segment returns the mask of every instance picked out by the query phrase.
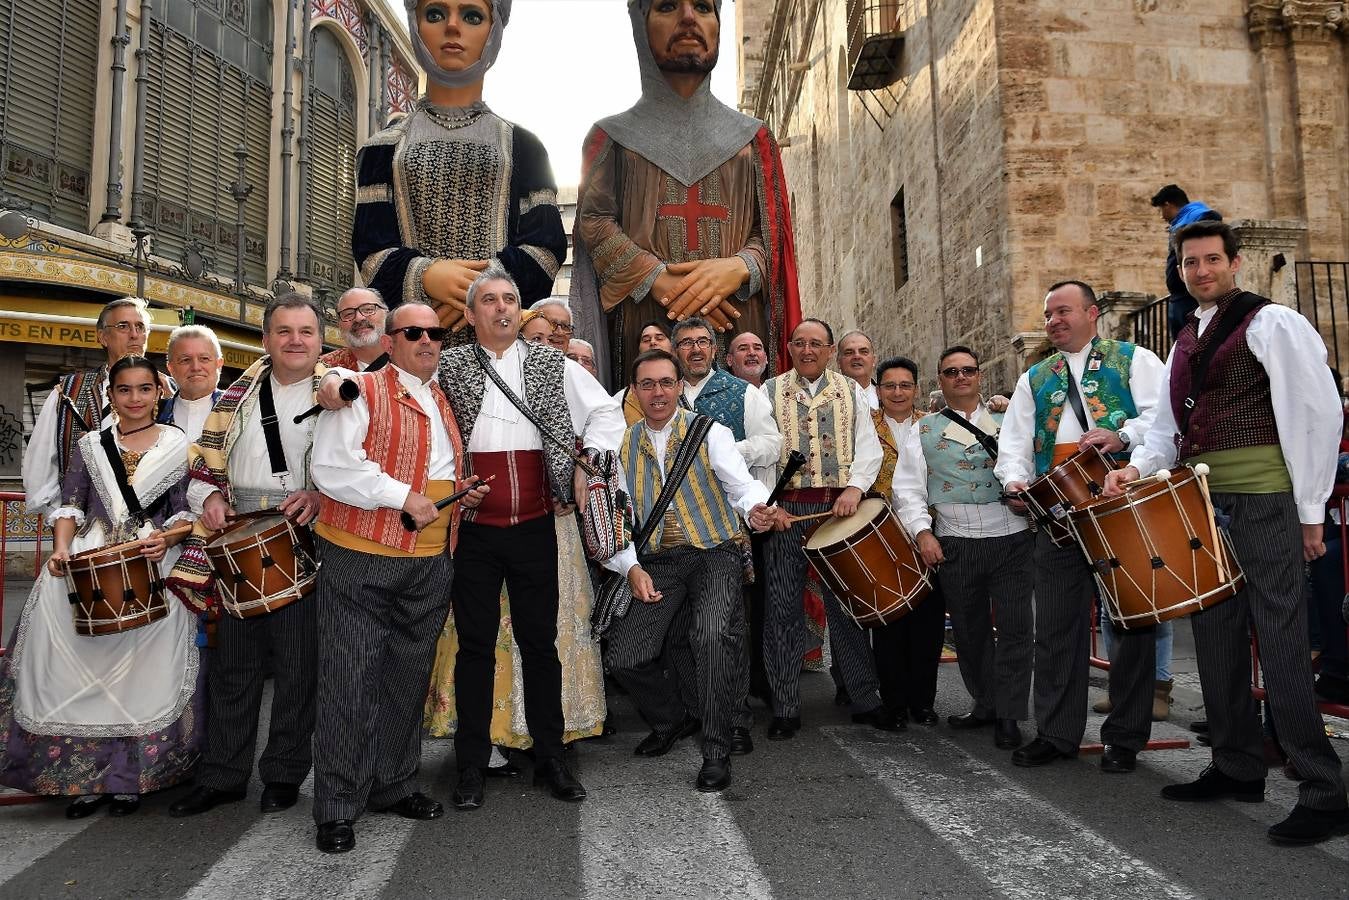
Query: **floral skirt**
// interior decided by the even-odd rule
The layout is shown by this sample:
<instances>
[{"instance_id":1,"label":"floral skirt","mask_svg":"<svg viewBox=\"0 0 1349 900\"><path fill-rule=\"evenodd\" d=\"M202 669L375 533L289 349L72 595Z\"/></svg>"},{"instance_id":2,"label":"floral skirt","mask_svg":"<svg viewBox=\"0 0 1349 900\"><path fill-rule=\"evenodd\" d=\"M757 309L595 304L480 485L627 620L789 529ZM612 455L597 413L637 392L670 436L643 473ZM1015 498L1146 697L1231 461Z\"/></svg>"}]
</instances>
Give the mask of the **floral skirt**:
<instances>
[{"instance_id":1,"label":"floral skirt","mask_svg":"<svg viewBox=\"0 0 1349 900\"><path fill-rule=\"evenodd\" d=\"M559 600L557 649L561 664L564 743L600 734L607 712L599 647L590 638L590 619L593 602L593 592L575 516L557 517ZM532 746L525 718L523 673L519 650L512 635L508 594L503 586L501 597L501 621L497 637L493 705L490 738L492 744L524 750ZM452 614L440 635L424 716L424 725L431 737L453 736L457 726L454 683L454 666L459 644Z\"/></svg>"},{"instance_id":2,"label":"floral skirt","mask_svg":"<svg viewBox=\"0 0 1349 900\"><path fill-rule=\"evenodd\" d=\"M204 743L206 657L210 651L202 651L195 693L179 718L161 731L139 736L101 737L44 735L27 732L15 720L13 712L16 683L7 657L0 659L0 785L40 795L73 796L88 794L142 794L167 788L190 778Z\"/></svg>"}]
</instances>

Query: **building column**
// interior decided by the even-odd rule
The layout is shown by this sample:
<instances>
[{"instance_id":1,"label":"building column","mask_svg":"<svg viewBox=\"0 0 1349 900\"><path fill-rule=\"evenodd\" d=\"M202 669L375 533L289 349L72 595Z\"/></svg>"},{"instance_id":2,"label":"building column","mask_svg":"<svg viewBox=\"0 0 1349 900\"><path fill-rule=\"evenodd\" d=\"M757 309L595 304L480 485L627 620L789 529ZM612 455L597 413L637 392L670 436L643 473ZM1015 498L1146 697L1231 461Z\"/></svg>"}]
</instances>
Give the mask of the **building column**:
<instances>
[{"instance_id":1,"label":"building column","mask_svg":"<svg viewBox=\"0 0 1349 900\"><path fill-rule=\"evenodd\" d=\"M1104 338L1134 342L1134 317L1141 310L1157 300L1156 296L1142 292L1126 291L1110 291L1099 294L1097 304L1100 314L1097 325L1098 334Z\"/></svg>"},{"instance_id":2,"label":"building column","mask_svg":"<svg viewBox=\"0 0 1349 900\"><path fill-rule=\"evenodd\" d=\"M1295 261L1303 256L1301 250L1308 238L1308 226L1303 222L1295 220L1256 220L1240 219L1229 222L1241 242L1242 267L1239 280L1243 288L1287 306L1297 308Z\"/></svg>"},{"instance_id":3,"label":"building column","mask_svg":"<svg viewBox=\"0 0 1349 900\"><path fill-rule=\"evenodd\" d=\"M1299 157L1292 137L1296 129L1289 55L1289 40L1283 16L1283 0L1247 0L1247 22L1252 44L1257 57L1261 83L1261 96L1269 206L1272 216L1279 219L1305 219L1303 183Z\"/></svg>"}]
</instances>

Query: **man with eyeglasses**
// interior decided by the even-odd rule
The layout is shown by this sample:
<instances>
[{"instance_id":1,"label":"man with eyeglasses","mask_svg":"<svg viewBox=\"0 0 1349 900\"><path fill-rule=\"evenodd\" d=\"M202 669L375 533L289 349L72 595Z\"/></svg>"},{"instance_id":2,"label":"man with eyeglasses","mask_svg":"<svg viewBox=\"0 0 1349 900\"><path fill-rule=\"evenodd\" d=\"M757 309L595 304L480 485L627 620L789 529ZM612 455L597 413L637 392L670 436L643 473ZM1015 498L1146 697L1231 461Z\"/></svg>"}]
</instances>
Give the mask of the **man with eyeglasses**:
<instances>
[{"instance_id":1,"label":"man with eyeglasses","mask_svg":"<svg viewBox=\"0 0 1349 900\"><path fill-rule=\"evenodd\" d=\"M325 852L348 852L355 844L353 824L365 808L422 820L440 817L444 807L420 791L417 780L420 755L422 706L437 642L447 614L453 549L461 509L476 508L491 488L483 484L457 503L440 511L434 503L454 492L464 453L456 421L436 377L446 331L431 306L415 301L402 304L388 316L389 366L352 378L361 395L348 406L320 416L316 428L311 474L323 497L316 532L323 561L316 584L319 607L319 670L314 748L315 790L313 817L318 827L317 848ZM403 512L411 516L417 530L409 532L401 522Z\"/></svg>"},{"instance_id":2,"label":"man with eyeglasses","mask_svg":"<svg viewBox=\"0 0 1349 900\"><path fill-rule=\"evenodd\" d=\"M565 355L574 331L571 312L566 299L559 297L549 297L535 303L530 309L548 322L550 329L545 339L549 345L559 350Z\"/></svg>"},{"instance_id":3,"label":"man with eyeglasses","mask_svg":"<svg viewBox=\"0 0 1349 900\"><path fill-rule=\"evenodd\" d=\"M1023 743L1018 721L1027 717L1032 668L1031 550L1034 542L1027 521L1002 504L1002 487L994 475L1002 415L991 412L982 397L979 357L970 347L954 345L939 356L939 383L946 409L920 419L917 428L923 464L911 480L924 505L932 504L932 526L940 547L935 554L919 537L919 547L928 563L940 563L937 582L950 615L962 679L974 705L968 713L947 717L949 727L964 730L993 726L994 745L1000 749L1014 749ZM900 477L912 470L901 465Z\"/></svg>"},{"instance_id":4,"label":"man with eyeglasses","mask_svg":"<svg viewBox=\"0 0 1349 900\"><path fill-rule=\"evenodd\" d=\"M738 539L742 521L757 530L767 530L776 518L766 504L769 490L752 478L730 430L720 422L712 424L640 556L631 544L604 566L628 577L636 601L610 630L606 666L626 689L652 730L635 748L637 756L661 756L701 725L703 762L695 782L700 791L720 791L730 784L731 754L739 752L734 735L744 702L743 623L736 625L740 601L741 554ZM654 515L656 501L699 416L681 405L683 371L678 361L662 350L642 352L633 363L632 382L644 410L644 420L626 431L620 453L626 480L640 522ZM691 714L662 661L662 650L672 629L688 628L696 657L696 716ZM680 626L682 611L687 610L688 624Z\"/></svg>"},{"instance_id":5,"label":"man with eyeglasses","mask_svg":"<svg viewBox=\"0 0 1349 900\"><path fill-rule=\"evenodd\" d=\"M831 327L820 319L806 318L793 330L788 347L794 368L762 385L783 440L778 465L784 465L793 449L808 459L783 495L776 526L765 547L766 593L764 652L766 673L772 693L774 716L767 733L770 740L790 740L801 727L799 682L802 659L809 643L802 600L808 563L801 549L808 523L789 521L789 517L829 512L838 517L851 517L879 472L883 456L866 400L856 382L827 368L835 349ZM823 598L832 643L853 710L852 721L885 730L897 730L896 717L881 703L875 667L867 637L840 605L838 598L825 586Z\"/></svg>"},{"instance_id":6,"label":"man with eyeglasses","mask_svg":"<svg viewBox=\"0 0 1349 900\"><path fill-rule=\"evenodd\" d=\"M85 433L99 429L111 413L107 389L107 368L126 355L144 355L150 322L147 304L138 297L124 297L109 302L101 310L96 323L96 336L106 355L106 362L96 369L78 371L61 376L56 386L48 395L35 422L22 463L22 477L25 493L25 505L27 513L46 515L59 506L61 486L75 446ZM172 386L164 382L166 396L172 394Z\"/></svg>"},{"instance_id":7,"label":"man with eyeglasses","mask_svg":"<svg viewBox=\"0 0 1349 900\"><path fill-rule=\"evenodd\" d=\"M860 330L853 330L844 334L838 342L839 368L842 373L853 380L861 387L871 410L879 410L879 401L873 377L877 362L873 343L868 335Z\"/></svg>"},{"instance_id":8,"label":"man with eyeglasses","mask_svg":"<svg viewBox=\"0 0 1349 900\"><path fill-rule=\"evenodd\" d=\"M574 338L569 341L566 352L566 357L578 363L594 377L598 378L598 372L594 355L594 349L590 342L580 339Z\"/></svg>"},{"instance_id":9,"label":"man with eyeglasses","mask_svg":"<svg viewBox=\"0 0 1349 900\"><path fill-rule=\"evenodd\" d=\"M382 368L389 359L389 342L385 334L388 309L380 294L371 288L354 287L344 292L338 299L336 311L338 326L346 346L329 352L320 359L329 368L336 367L355 372Z\"/></svg>"},{"instance_id":10,"label":"man with eyeglasses","mask_svg":"<svg viewBox=\"0 0 1349 900\"><path fill-rule=\"evenodd\" d=\"M754 475L771 487L772 469L779 457L782 439L767 400L758 389L715 366L717 343L712 325L700 317L691 317L675 324L672 335L675 351L683 372L682 406L708 416L731 430L736 442L735 446ZM762 593L761 578L746 591L757 610L752 627L746 623L742 606L733 611L735 630L741 641L740 663L744 666L741 699L732 733L732 752L738 754L752 752L751 730L752 720L747 701L752 679L757 674L757 694L767 697L767 686L762 669ZM688 651L688 619L687 615L671 633L671 655L687 699L691 699L691 655ZM752 629L748 648L744 646L746 631ZM757 658L757 667L751 665L751 657ZM754 569L762 570L761 559ZM761 556L761 541L756 555Z\"/></svg>"},{"instance_id":11,"label":"man with eyeglasses","mask_svg":"<svg viewBox=\"0 0 1349 900\"><path fill-rule=\"evenodd\" d=\"M1099 313L1093 288L1079 280L1052 284L1044 301L1045 330L1056 351L1019 377L1007 415L996 474L1010 496L1024 491L1029 483L1089 444L1120 460L1147 432L1156 416L1165 366L1153 352L1128 342L1101 338L1096 331ZM1079 546L1057 547L1043 528L1036 538L1034 555L1035 650L1034 703L1038 734L1035 740L1012 755L1015 765L1038 766L1076 757L1086 724L1090 651L1090 614L1097 590L1092 573ZM1100 765L1104 773L1131 773L1150 736L1155 688L1156 628L1135 628L1119 632L1111 650L1109 689L1111 709L1100 731L1105 748Z\"/></svg>"}]
</instances>

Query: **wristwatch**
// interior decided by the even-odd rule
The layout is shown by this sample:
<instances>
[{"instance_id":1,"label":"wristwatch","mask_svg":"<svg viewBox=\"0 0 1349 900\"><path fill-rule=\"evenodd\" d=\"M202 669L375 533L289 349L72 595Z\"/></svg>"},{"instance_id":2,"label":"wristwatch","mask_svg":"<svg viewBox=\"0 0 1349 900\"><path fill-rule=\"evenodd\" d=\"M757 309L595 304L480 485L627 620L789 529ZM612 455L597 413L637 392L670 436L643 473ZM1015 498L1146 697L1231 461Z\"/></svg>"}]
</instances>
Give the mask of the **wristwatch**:
<instances>
[{"instance_id":1,"label":"wristwatch","mask_svg":"<svg viewBox=\"0 0 1349 900\"><path fill-rule=\"evenodd\" d=\"M1118 436L1120 438L1123 450L1127 450L1132 446L1132 441L1128 433L1121 430L1117 432Z\"/></svg>"}]
</instances>

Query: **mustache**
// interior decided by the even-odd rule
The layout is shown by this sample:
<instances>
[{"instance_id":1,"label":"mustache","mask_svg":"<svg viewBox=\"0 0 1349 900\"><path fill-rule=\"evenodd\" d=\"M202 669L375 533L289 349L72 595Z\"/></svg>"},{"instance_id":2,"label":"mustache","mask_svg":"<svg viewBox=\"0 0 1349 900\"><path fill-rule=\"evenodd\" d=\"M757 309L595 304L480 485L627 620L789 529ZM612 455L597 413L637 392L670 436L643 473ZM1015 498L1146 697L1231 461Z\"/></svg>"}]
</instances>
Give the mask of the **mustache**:
<instances>
[{"instance_id":1,"label":"mustache","mask_svg":"<svg viewBox=\"0 0 1349 900\"><path fill-rule=\"evenodd\" d=\"M690 31L686 30L675 33L667 44L667 49L672 49L676 42L684 38L690 38L696 41L706 49L707 45L706 41L703 36L695 31Z\"/></svg>"}]
</instances>

